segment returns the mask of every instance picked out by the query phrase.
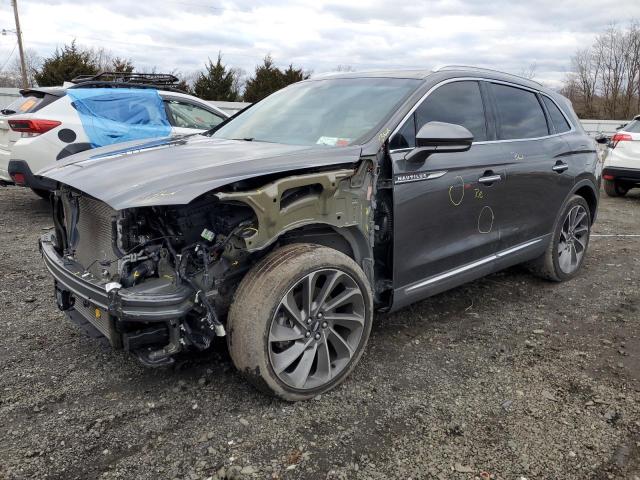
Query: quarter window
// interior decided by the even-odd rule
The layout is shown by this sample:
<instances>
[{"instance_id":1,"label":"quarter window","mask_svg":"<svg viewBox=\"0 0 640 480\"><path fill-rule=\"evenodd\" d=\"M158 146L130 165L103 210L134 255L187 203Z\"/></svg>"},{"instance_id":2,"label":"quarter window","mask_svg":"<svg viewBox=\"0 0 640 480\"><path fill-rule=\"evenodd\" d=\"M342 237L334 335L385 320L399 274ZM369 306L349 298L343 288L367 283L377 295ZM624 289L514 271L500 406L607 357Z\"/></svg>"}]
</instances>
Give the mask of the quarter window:
<instances>
[{"instance_id":1,"label":"quarter window","mask_svg":"<svg viewBox=\"0 0 640 480\"><path fill-rule=\"evenodd\" d=\"M548 135L549 133L544 113L535 93L518 88L499 84L492 84L493 91L500 122L500 135L501 139L521 139L542 137Z\"/></svg>"},{"instance_id":2,"label":"quarter window","mask_svg":"<svg viewBox=\"0 0 640 480\"><path fill-rule=\"evenodd\" d=\"M413 113L402 127L390 140L389 147L391 150L398 149L415 148L416 144L415 138L416 134L415 125L415 116Z\"/></svg>"},{"instance_id":3,"label":"quarter window","mask_svg":"<svg viewBox=\"0 0 640 480\"><path fill-rule=\"evenodd\" d=\"M563 133L572 130L566 119L560 110L554 102L549 98L544 96L542 97L552 122L555 128L555 133Z\"/></svg>"}]
</instances>

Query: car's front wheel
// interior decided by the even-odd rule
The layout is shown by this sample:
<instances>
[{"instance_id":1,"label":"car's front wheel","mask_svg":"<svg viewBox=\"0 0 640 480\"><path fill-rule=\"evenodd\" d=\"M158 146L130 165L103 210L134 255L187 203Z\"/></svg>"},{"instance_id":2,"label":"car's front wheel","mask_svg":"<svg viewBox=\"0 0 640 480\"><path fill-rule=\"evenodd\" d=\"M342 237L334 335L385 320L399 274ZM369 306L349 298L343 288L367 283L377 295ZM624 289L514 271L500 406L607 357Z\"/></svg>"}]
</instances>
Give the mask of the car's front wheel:
<instances>
[{"instance_id":1,"label":"car's front wheel","mask_svg":"<svg viewBox=\"0 0 640 480\"><path fill-rule=\"evenodd\" d=\"M363 353L371 328L373 310L371 288L361 268L348 256L334 249L311 244L294 244L277 249L254 266L240 284L229 312L228 339L229 349L233 362L240 372L261 390L289 401L306 400L338 386L353 369Z\"/></svg>"},{"instance_id":2,"label":"car's front wheel","mask_svg":"<svg viewBox=\"0 0 640 480\"><path fill-rule=\"evenodd\" d=\"M603 182L605 191L608 196L612 197L616 197L625 196L629 189L625 186L614 180L604 180Z\"/></svg>"},{"instance_id":3,"label":"car's front wheel","mask_svg":"<svg viewBox=\"0 0 640 480\"><path fill-rule=\"evenodd\" d=\"M577 274L583 264L589 242L591 225L591 215L589 207L585 199L575 194L566 204L556 223L549 246L543 255L529 264L532 271L538 275L549 280L556 281L568 280Z\"/></svg>"}]
</instances>

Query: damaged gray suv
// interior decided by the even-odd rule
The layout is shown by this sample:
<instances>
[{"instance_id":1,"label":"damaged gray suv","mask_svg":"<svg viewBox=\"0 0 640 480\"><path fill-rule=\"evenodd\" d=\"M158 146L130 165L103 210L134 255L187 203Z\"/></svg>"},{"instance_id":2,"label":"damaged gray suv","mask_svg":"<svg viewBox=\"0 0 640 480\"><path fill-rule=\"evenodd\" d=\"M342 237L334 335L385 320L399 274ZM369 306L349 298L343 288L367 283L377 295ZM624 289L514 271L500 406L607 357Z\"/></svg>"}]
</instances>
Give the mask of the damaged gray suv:
<instances>
[{"instance_id":1,"label":"damaged gray suv","mask_svg":"<svg viewBox=\"0 0 640 480\"><path fill-rule=\"evenodd\" d=\"M531 81L503 73L467 67L451 67L438 70L334 74L300 82L277 92L205 134L98 149L76 155L40 175L59 183L52 201L55 230L39 240L45 264L53 276L58 307L76 322L98 330L115 347L132 352L147 366L169 366L180 352L208 349L216 336L226 336L233 364L259 389L287 400L305 400L341 384L362 356L372 325L374 311L391 311L511 265L527 262L535 272L555 282L573 278L583 264L597 207L600 177L595 145L586 135L566 98Z\"/></svg>"}]
</instances>

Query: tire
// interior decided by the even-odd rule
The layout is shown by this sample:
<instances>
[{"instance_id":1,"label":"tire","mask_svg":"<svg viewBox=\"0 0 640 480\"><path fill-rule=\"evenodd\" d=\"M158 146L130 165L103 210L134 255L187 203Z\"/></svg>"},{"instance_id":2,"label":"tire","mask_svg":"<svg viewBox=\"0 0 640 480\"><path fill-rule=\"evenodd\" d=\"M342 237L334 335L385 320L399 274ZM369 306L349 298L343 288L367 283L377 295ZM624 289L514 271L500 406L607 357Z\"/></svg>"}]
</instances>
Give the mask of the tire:
<instances>
[{"instance_id":1,"label":"tire","mask_svg":"<svg viewBox=\"0 0 640 480\"><path fill-rule=\"evenodd\" d=\"M369 283L360 267L350 258L337 250L313 244L291 244L273 251L252 268L240 283L229 311L227 340L231 357L236 368L259 390L288 401L306 400L333 389L345 380L363 354L371 329L373 310L372 294ZM313 285L310 306L306 308L303 298L305 293L304 285Z\"/></svg>"},{"instance_id":2,"label":"tire","mask_svg":"<svg viewBox=\"0 0 640 480\"><path fill-rule=\"evenodd\" d=\"M571 279L577 275L584 261L588 247L591 227L591 215L588 204L584 198L574 194L564 207L561 214L556 221L551 240L547 249L543 255L528 264L529 269L538 276L551 281L559 282ZM574 265L573 252L576 252L576 260ZM578 226L570 227L571 223L578 223ZM571 216L575 211L576 215L572 221ZM569 260L571 268L567 268ZM569 235L566 231L569 226ZM578 252L581 247L582 251Z\"/></svg>"},{"instance_id":3,"label":"tire","mask_svg":"<svg viewBox=\"0 0 640 480\"><path fill-rule=\"evenodd\" d=\"M43 199L48 200L51 194L50 190L32 188L30 189L37 195Z\"/></svg>"},{"instance_id":4,"label":"tire","mask_svg":"<svg viewBox=\"0 0 640 480\"><path fill-rule=\"evenodd\" d=\"M607 195L611 197L621 197L626 195L629 189L614 180L604 180L604 189Z\"/></svg>"}]
</instances>

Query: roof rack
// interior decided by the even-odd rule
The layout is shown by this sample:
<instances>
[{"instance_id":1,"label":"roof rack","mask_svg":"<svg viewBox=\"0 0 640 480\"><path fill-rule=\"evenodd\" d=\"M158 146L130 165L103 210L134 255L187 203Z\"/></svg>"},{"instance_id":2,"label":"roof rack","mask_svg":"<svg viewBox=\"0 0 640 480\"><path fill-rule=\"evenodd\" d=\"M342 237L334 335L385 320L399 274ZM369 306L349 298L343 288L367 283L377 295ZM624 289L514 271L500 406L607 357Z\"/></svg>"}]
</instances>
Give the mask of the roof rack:
<instances>
[{"instance_id":1,"label":"roof rack","mask_svg":"<svg viewBox=\"0 0 640 480\"><path fill-rule=\"evenodd\" d=\"M160 89L180 93L187 93L182 90L175 87L180 81L175 75L169 74L143 73L113 72L102 72L95 75L80 75L72 79L71 82L76 84L68 88L127 88Z\"/></svg>"},{"instance_id":2,"label":"roof rack","mask_svg":"<svg viewBox=\"0 0 640 480\"><path fill-rule=\"evenodd\" d=\"M72 79L71 82L77 84L91 81L114 82L137 83L160 86L173 86L179 82L179 80L175 75L169 74L145 73L117 72L102 72L95 75L80 75Z\"/></svg>"},{"instance_id":3,"label":"roof rack","mask_svg":"<svg viewBox=\"0 0 640 480\"><path fill-rule=\"evenodd\" d=\"M518 75L497 70L493 69L472 66L462 65L447 65L443 66L437 67L432 70L435 72L451 70L472 70L482 72L498 73L501 74L529 81L538 85L543 86L540 82Z\"/></svg>"}]
</instances>

